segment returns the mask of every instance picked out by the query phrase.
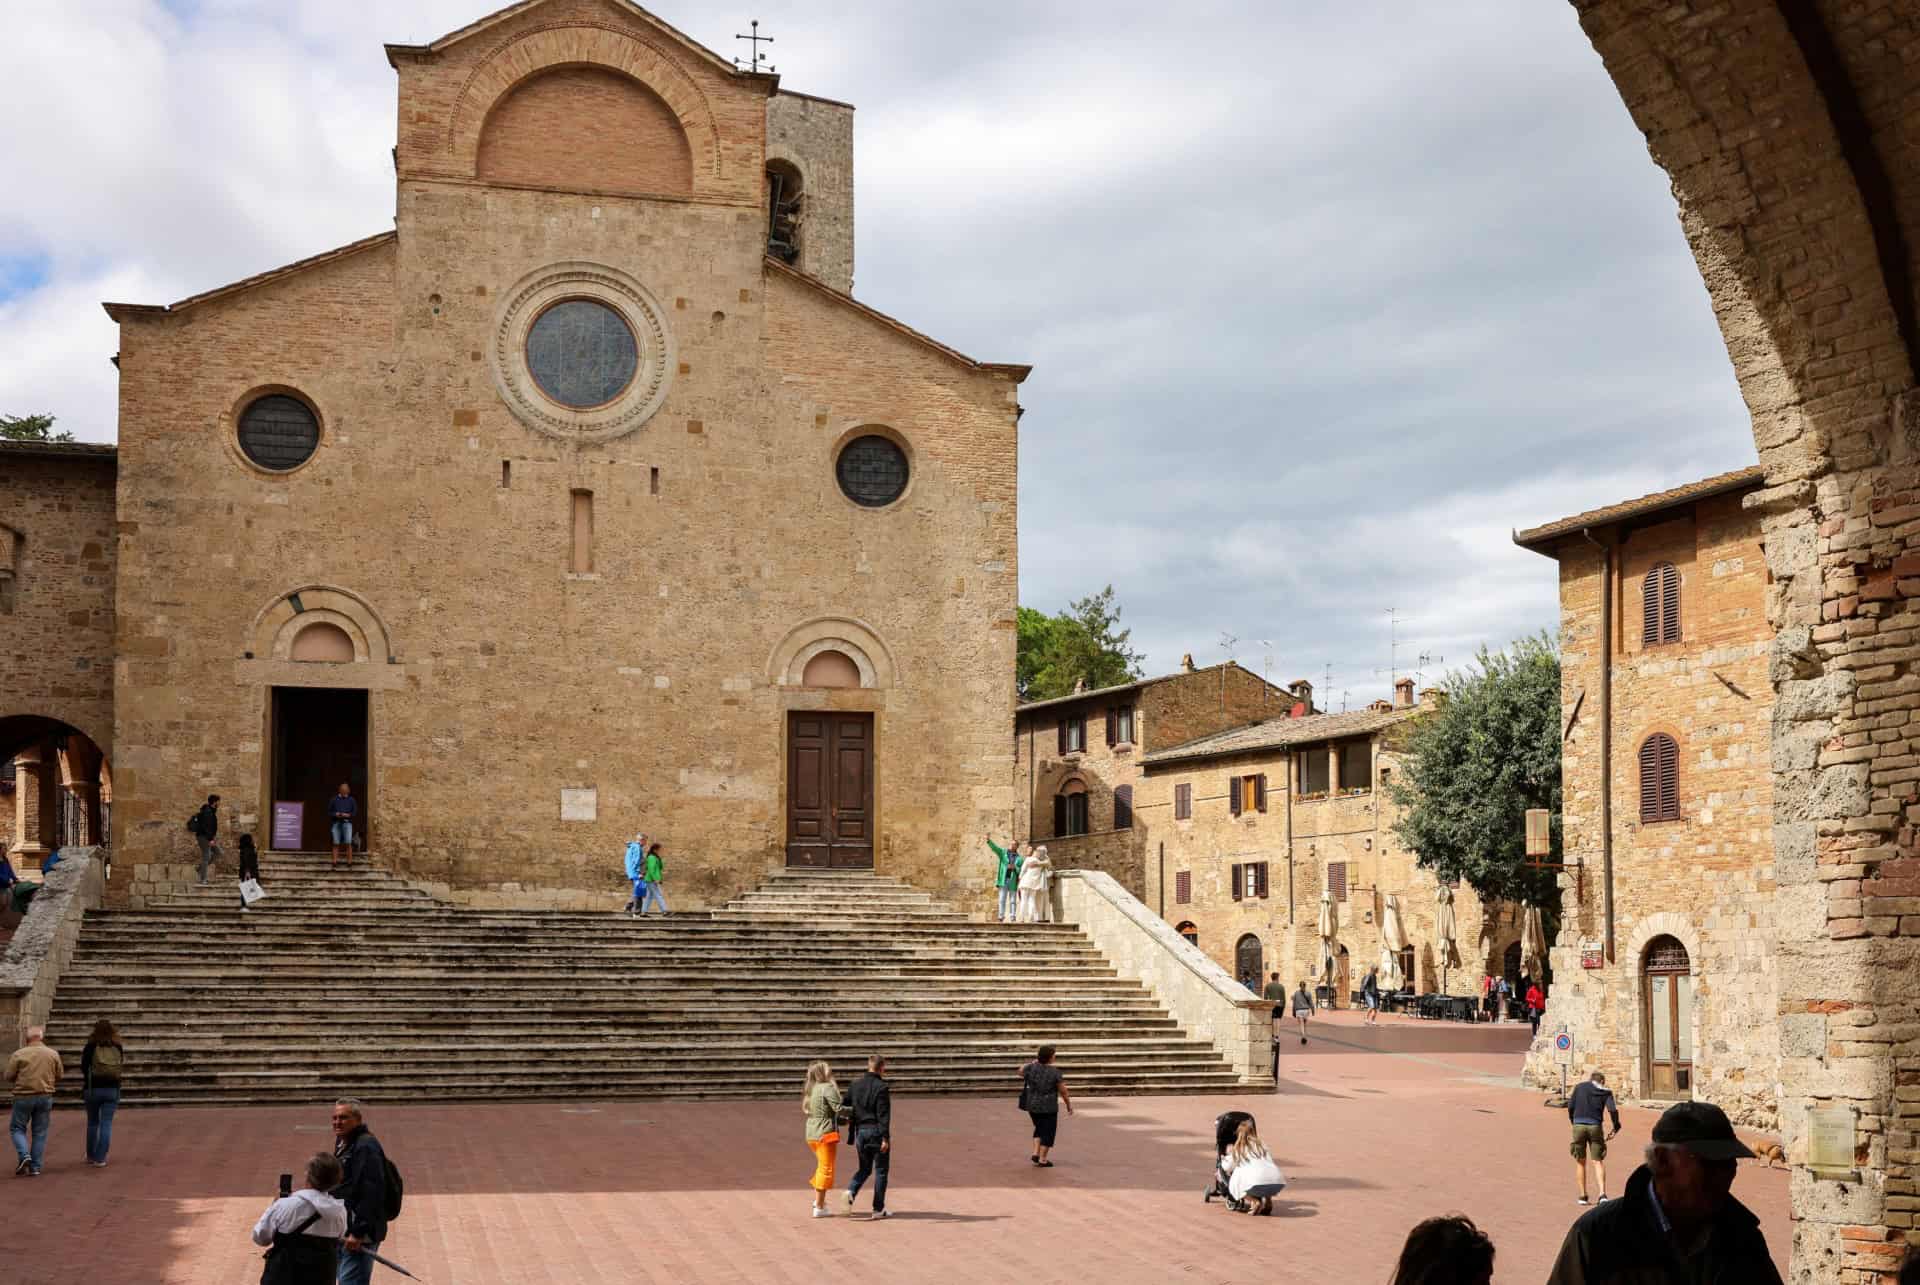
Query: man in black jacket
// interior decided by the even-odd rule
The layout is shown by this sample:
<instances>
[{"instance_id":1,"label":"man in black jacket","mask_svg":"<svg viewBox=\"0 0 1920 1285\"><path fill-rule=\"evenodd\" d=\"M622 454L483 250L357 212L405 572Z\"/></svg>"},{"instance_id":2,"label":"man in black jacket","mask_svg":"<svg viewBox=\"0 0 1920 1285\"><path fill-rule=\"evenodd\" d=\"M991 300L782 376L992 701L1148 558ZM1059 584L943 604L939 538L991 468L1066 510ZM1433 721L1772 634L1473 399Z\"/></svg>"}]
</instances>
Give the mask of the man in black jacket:
<instances>
[{"instance_id":1,"label":"man in black jacket","mask_svg":"<svg viewBox=\"0 0 1920 1285\"><path fill-rule=\"evenodd\" d=\"M1624 1195L1582 1214L1569 1231L1548 1279L1548 1285L1782 1285L1755 1216L1729 1194L1739 1159L1754 1156L1737 1138L1724 1112L1709 1103L1682 1102L1668 1109L1654 1127L1646 1163L1629 1178Z\"/></svg>"},{"instance_id":2,"label":"man in black jacket","mask_svg":"<svg viewBox=\"0 0 1920 1285\"><path fill-rule=\"evenodd\" d=\"M890 1086L884 1077L885 1058L876 1054L868 1058L868 1070L850 1086L848 1097L852 1115L851 1127L859 1165L844 1198L844 1212L851 1214L858 1193L871 1174L874 1179L873 1196L873 1218L880 1219L891 1217L885 1208L890 1162Z\"/></svg>"},{"instance_id":3,"label":"man in black jacket","mask_svg":"<svg viewBox=\"0 0 1920 1285\"><path fill-rule=\"evenodd\" d=\"M214 858L214 841L217 835L219 794L210 794L205 804L196 812L191 829L196 839L200 854L198 870L198 884L205 885L208 881L208 870Z\"/></svg>"},{"instance_id":4,"label":"man in black jacket","mask_svg":"<svg viewBox=\"0 0 1920 1285\"><path fill-rule=\"evenodd\" d=\"M330 1194L347 1204L349 1228L340 1248L337 1285L369 1285L374 1264L372 1256L388 1233L385 1215L387 1204L385 1158L381 1145L365 1126L361 1104L353 1099L342 1099L334 1105L331 1118L335 1139L335 1154L344 1169L344 1179Z\"/></svg>"}]
</instances>

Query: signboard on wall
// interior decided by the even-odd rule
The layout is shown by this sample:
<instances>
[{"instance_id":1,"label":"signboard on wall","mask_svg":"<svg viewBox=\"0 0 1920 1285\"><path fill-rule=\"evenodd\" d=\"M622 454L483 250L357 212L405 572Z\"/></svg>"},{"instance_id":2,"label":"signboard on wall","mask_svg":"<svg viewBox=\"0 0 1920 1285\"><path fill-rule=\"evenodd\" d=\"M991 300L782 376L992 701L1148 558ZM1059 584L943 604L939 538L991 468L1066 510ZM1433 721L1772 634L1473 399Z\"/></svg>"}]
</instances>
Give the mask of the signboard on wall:
<instances>
[{"instance_id":1,"label":"signboard on wall","mask_svg":"<svg viewBox=\"0 0 1920 1285\"><path fill-rule=\"evenodd\" d=\"M304 803L297 801L275 801L272 806L272 817L270 849L280 851L298 851L302 844Z\"/></svg>"},{"instance_id":2,"label":"signboard on wall","mask_svg":"<svg viewBox=\"0 0 1920 1285\"><path fill-rule=\"evenodd\" d=\"M1544 857L1551 854L1550 812L1546 809L1527 809L1525 813L1525 854L1529 857Z\"/></svg>"},{"instance_id":3,"label":"signboard on wall","mask_svg":"<svg viewBox=\"0 0 1920 1285\"><path fill-rule=\"evenodd\" d=\"M1581 965L1583 969L1599 969L1605 967L1604 950L1604 943L1600 941L1582 941L1581 946Z\"/></svg>"},{"instance_id":4,"label":"signboard on wall","mask_svg":"<svg viewBox=\"0 0 1920 1285\"><path fill-rule=\"evenodd\" d=\"M1850 1106L1814 1107L1808 1111L1807 1151L1809 1166L1817 1170L1850 1171L1856 1167L1856 1113Z\"/></svg>"}]
</instances>

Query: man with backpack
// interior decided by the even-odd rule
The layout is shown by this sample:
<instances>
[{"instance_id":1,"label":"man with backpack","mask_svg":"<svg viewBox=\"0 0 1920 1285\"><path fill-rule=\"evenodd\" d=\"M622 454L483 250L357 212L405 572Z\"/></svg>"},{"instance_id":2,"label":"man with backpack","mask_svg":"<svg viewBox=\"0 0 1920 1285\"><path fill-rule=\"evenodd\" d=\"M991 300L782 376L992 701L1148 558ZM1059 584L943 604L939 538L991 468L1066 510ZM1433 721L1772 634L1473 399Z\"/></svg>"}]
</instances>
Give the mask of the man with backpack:
<instances>
[{"instance_id":1,"label":"man with backpack","mask_svg":"<svg viewBox=\"0 0 1920 1285\"><path fill-rule=\"evenodd\" d=\"M376 1252L386 1237L389 1222L399 1214L401 1198L399 1175L385 1156L382 1146L364 1124L362 1105L355 1099L342 1099L334 1104L331 1120L335 1138L335 1156L340 1162L345 1176L330 1194L343 1201L348 1209L348 1229L339 1249L337 1285L369 1285Z\"/></svg>"},{"instance_id":2,"label":"man with backpack","mask_svg":"<svg viewBox=\"0 0 1920 1285\"><path fill-rule=\"evenodd\" d=\"M218 804L221 796L210 793L205 804L187 821L186 829L195 837L199 850L198 884L205 886L208 882L208 871L217 852L214 842L218 827Z\"/></svg>"},{"instance_id":3,"label":"man with backpack","mask_svg":"<svg viewBox=\"0 0 1920 1285\"><path fill-rule=\"evenodd\" d=\"M624 909L629 918L634 917L644 903L647 885L643 876L646 835L642 832L626 845L624 856L624 872L632 887L632 894Z\"/></svg>"}]
</instances>

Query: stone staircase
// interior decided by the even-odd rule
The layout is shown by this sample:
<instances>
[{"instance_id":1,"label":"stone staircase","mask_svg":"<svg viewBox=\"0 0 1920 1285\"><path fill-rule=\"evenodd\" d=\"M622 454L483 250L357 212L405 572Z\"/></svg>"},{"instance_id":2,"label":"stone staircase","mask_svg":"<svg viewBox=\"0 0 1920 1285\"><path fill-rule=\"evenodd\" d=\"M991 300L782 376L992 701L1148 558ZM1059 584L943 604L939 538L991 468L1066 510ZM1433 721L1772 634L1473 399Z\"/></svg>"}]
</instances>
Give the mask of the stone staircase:
<instances>
[{"instance_id":1,"label":"stone staircase","mask_svg":"<svg viewBox=\"0 0 1920 1285\"><path fill-rule=\"evenodd\" d=\"M1076 1094L1233 1092L1239 1081L1211 1043L1189 1038L1142 985L1125 980L1074 926L979 923L910 886L869 872L785 871L719 910L634 921L619 913L476 910L448 903L360 860L353 871L328 872L325 854L266 854L266 900L243 914L231 879L150 898L145 909L89 912L74 959L57 989L47 1039L69 1059L64 1097L78 1096L78 1054L96 1017L113 1019L128 1047L127 1105L204 1105L315 1101L346 1094L377 1101L778 1097L794 1095L808 1060L826 1057L844 1082L872 1051L885 1051L899 1092L1014 1094L1018 1070L1039 1043L1053 1042Z\"/></svg>"}]
</instances>

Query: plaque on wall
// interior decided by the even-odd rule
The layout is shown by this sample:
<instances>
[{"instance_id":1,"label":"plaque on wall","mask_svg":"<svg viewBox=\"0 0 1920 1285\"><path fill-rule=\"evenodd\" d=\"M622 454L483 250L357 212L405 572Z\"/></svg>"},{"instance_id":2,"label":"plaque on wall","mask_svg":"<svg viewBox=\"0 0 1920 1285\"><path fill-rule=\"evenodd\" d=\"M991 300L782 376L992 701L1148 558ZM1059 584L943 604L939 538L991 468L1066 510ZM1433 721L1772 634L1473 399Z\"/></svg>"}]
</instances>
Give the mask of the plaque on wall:
<instances>
[{"instance_id":1,"label":"plaque on wall","mask_svg":"<svg viewBox=\"0 0 1920 1285\"><path fill-rule=\"evenodd\" d=\"M1808 1166L1816 1170L1853 1171L1856 1167L1856 1110L1849 1106L1812 1107L1808 1114Z\"/></svg>"},{"instance_id":2,"label":"plaque on wall","mask_svg":"<svg viewBox=\"0 0 1920 1285\"><path fill-rule=\"evenodd\" d=\"M1599 941L1581 942L1581 965L1583 969L1599 969L1604 967L1604 943Z\"/></svg>"},{"instance_id":3,"label":"plaque on wall","mask_svg":"<svg viewBox=\"0 0 1920 1285\"><path fill-rule=\"evenodd\" d=\"M560 820L592 822L597 820L597 788L563 788L560 793Z\"/></svg>"},{"instance_id":4,"label":"plaque on wall","mask_svg":"<svg viewBox=\"0 0 1920 1285\"><path fill-rule=\"evenodd\" d=\"M297 801L275 801L272 806L272 818L270 848L277 851L296 851L301 848L302 840L304 803Z\"/></svg>"}]
</instances>

